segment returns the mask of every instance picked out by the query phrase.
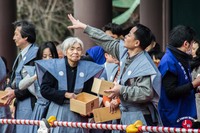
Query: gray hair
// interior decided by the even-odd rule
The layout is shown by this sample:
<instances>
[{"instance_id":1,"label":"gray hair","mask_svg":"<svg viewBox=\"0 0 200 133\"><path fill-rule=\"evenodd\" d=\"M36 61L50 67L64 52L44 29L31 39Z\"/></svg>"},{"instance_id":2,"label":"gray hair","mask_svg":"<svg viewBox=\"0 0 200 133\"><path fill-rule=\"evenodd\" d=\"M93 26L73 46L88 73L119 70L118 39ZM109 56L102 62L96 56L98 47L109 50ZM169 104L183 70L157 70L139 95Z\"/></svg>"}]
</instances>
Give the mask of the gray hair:
<instances>
[{"instance_id":1,"label":"gray hair","mask_svg":"<svg viewBox=\"0 0 200 133\"><path fill-rule=\"evenodd\" d=\"M80 44L81 48L84 49L84 47L83 43L79 38L75 37L68 37L70 38L66 38L61 45L63 53L66 54L66 50L73 46L73 45L77 43Z\"/></svg>"}]
</instances>

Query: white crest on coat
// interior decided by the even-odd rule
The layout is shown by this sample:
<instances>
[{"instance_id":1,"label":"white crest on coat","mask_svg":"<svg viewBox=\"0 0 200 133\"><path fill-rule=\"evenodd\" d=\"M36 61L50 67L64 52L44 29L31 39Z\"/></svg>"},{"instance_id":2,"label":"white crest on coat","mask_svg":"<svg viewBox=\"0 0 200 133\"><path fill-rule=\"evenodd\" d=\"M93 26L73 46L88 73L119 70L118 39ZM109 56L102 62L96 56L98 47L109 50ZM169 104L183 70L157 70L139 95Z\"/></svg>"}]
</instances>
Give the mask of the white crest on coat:
<instances>
[{"instance_id":1,"label":"white crest on coat","mask_svg":"<svg viewBox=\"0 0 200 133\"><path fill-rule=\"evenodd\" d=\"M63 71L59 71L59 75L62 76L64 75L64 72Z\"/></svg>"},{"instance_id":2,"label":"white crest on coat","mask_svg":"<svg viewBox=\"0 0 200 133\"><path fill-rule=\"evenodd\" d=\"M113 79L113 76L110 76L110 81L114 80Z\"/></svg>"},{"instance_id":3,"label":"white crest on coat","mask_svg":"<svg viewBox=\"0 0 200 133\"><path fill-rule=\"evenodd\" d=\"M130 69L128 72L128 76L131 75L132 71Z\"/></svg>"},{"instance_id":4,"label":"white crest on coat","mask_svg":"<svg viewBox=\"0 0 200 133\"><path fill-rule=\"evenodd\" d=\"M84 77L84 73L82 72L80 72L79 75L80 77Z\"/></svg>"},{"instance_id":5,"label":"white crest on coat","mask_svg":"<svg viewBox=\"0 0 200 133\"><path fill-rule=\"evenodd\" d=\"M26 55L23 59L24 62L26 59Z\"/></svg>"},{"instance_id":6,"label":"white crest on coat","mask_svg":"<svg viewBox=\"0 0 200 133\"><path fill-rule=\"evenodd\" d=\"M120 66L122 66L122 61L120 61Z\"/></svg>"}]
</instances>

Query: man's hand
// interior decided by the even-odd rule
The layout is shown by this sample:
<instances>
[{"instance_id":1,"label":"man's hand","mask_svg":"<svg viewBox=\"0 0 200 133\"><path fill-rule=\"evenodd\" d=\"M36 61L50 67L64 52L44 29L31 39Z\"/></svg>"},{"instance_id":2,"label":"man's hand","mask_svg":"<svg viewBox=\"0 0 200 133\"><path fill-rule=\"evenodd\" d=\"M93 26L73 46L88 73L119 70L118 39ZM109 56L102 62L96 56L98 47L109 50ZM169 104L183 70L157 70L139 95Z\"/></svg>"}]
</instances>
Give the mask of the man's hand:
<instances>
[{"instance_id":1,"label":"man's hand","mask_svg":"<svg viewBox=\"0 0 200 133\"><path fill-rule=\"evenodd\" d=\"M8 93L0 99L4 99L8 101L5 102L5 105L9 105L13 102L12 101L15 97L15 95L14 90L9 87L7 87L5 91Z\"/></svg>"},{"instance_id":2,"label":"man's hand","mask_svg":"<svg viewBox=\"0 0 200 133\"><path fill-rule=\"evenodd\" d=\"M115 113L117 111L119 104L117 100L118 99L112 99L112 101L110 103L110 111L111 113Z\"/></svg>"},{"instance_id":3,"label":"man's hand","mask_svg":"<svg viewBox=\"0 0 200 133\"><path fill-rule=\"evenodd\" d=\"M88 26L87 25L74 18L71 14L68 14L68 17L71 22L72 22L72 26L68 26L69 29L84 29Z\"/></svg>"},{"instance_id":4,"label":"man's hand","mask_svg":"<svg viewBox=\"0 0 200 133\"><path fill-rule=\"evenodd\" d=\"M116 82L113 83L115 84L114 87L111 89L103 91L106 93L111 93L108 97L111 99L115 99L116 98L120 95L120 91L121 85L120 85Z\"/></svg>"}]
</instances>

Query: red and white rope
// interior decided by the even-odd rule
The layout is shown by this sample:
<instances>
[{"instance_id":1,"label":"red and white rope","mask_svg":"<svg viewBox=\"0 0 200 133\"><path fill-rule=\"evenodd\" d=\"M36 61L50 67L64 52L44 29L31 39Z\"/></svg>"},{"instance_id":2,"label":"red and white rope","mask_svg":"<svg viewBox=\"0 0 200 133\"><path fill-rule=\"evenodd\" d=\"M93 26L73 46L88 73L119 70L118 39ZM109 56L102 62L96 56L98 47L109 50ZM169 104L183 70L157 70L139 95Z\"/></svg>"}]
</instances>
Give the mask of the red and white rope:
<instances>
[{"instance_id":1,"label":"red and white rope","mask_svg":"<svg viewBox=\"0 0 200 133\"><path fill-rule=\"evenodd\" d=\"M36 120L30 120L16 119L18 120L14 119L0 119L0 124L12 124L25 125L38 125L39 126L40 125L40 121Z\"/></svg>"},{"instance_id":2,"label":"red and white rope","mask_svg":"<svg viewBox=\"0 0 200 133\"><path fill-rule=\"evenodd\" d=\"M74 122L70 122L54 121L53 124L54 127L59 126L69 127L78 128L96 129L116 130L121 130L125 131L127 127L127 125L109 124L102 124L90 123ZM200 129L191 129L179 128L165 127L147 126L142 126L137 129L141 132L146 132L169 133L200 133ZM33 120L15 119L0 119L0 124L10 124L27 125L37 125L39 126L41 121L37 120Z\"/></svg>"},{"instance_id":3,"label":"red and white rope","mask_svg":"<svg viewBox=\"0 0 200 133\"><path fill-rule=\"evenodd\" d=\"M114 130L126 130L127 125L110 124L102 124L90 123L74 122L68 122L54 121L53 125L56 126L60 126L73 127L84 128L95 129L99 129Z\"/></svg>"},{"instance_id":4,"label":"red and white rope","mask_svg":"<svg viewBox=\"0 0 200 133\"><path fill-rule=\"evenodd\" d=\"M90 123L74 122L66 122L58 121L54 121L53 124L54 127L57 126L71 127L76 128L83 128L94 129L98 129L115 130L126 130L127 125L110 124L102 124ZM13 119L0 119L0 124L10 124L27 125L37 125L39 126L41 121L35 120L31 120L17 119L19 120Z\"/></svg>"},{"instance_id":5,"label":"red and white rope","mask_svg":"<svg viewBox=\"0 0 200 133\"><path fill-rule=\"evenodd\" d=\"M139 131L146 132L150 132L165 133L200 133L200 129L193 129L179 128L165 127L150 126L142 126L138 128Z\"/></svg>"}]
</instances>

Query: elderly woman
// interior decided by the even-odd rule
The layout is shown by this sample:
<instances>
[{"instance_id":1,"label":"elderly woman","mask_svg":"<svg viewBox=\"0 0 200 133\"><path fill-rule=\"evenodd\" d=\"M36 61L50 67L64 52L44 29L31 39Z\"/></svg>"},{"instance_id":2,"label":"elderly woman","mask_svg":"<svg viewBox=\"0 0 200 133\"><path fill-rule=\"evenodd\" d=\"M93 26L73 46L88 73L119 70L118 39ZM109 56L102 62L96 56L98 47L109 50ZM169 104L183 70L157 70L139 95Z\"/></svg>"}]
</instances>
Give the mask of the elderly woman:
<instances>
[{"instance_id":1,"label":"elderly woman","mask_svg":"<svg viewBox=\"0 0 200 133\"><path fill-rule=\"evenodd\" d=\"M99 76L103 70L103 67L96 64L92 62L80 60L83 52L83 44L81 40L75 37L70 37L65 40L62 44L63 52L66 56L62 59L57 59L49 60L45 62L41 61L36 61L36 65L38 68L38 72L40 76L44 71L44 75L41 80L41 94L48 100L52 101L49 107L47 114L47 119L51 116L55 116L58 121L83 122L87 122L88 118L80 114L70 111L70 105L69 100L72 98L76 98L76 95L82 92L90 93L93 81L93 78ZM54 133L68 132L77 133L87 132L87 129L73 128L61 127L57 127L50 130Z\"/></svg>"}]
</instances>

